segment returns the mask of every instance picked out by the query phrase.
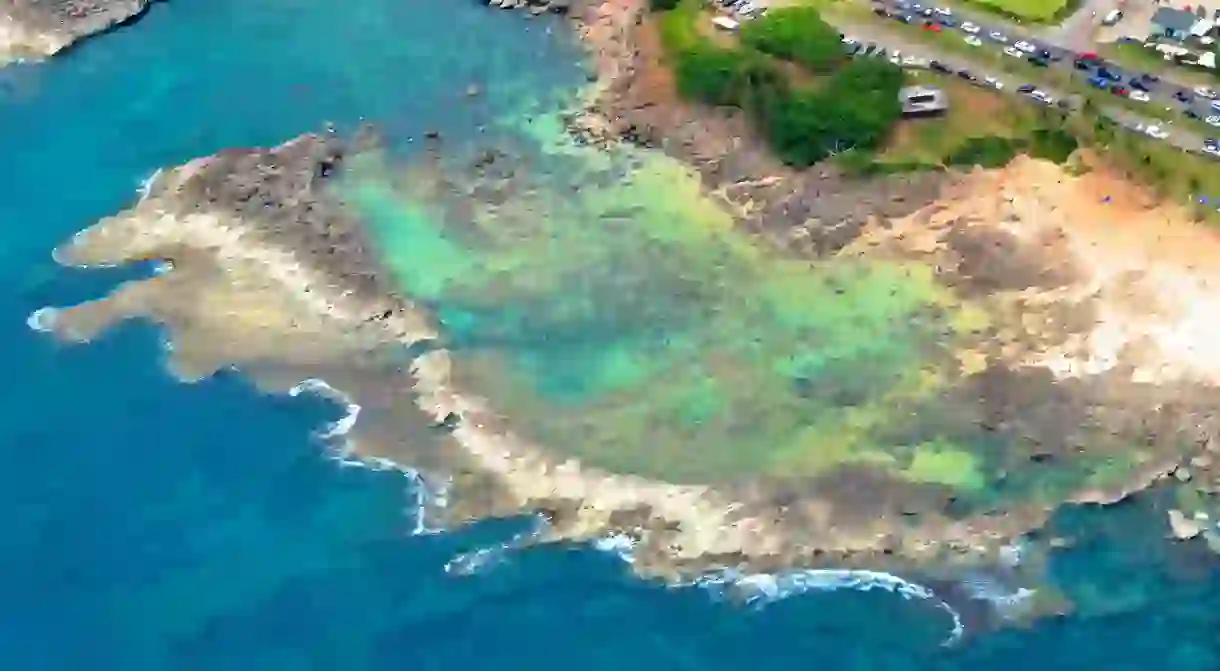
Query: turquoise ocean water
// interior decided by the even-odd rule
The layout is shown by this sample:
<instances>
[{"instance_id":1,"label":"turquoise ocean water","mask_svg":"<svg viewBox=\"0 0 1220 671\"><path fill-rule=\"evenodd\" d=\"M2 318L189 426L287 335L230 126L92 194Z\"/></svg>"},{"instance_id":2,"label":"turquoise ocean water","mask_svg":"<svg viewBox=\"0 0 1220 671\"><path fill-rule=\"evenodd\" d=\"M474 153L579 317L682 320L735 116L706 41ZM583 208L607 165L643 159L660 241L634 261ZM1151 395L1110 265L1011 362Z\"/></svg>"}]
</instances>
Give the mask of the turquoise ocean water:
<instances>
[{"instance_id":1,"label":"turquoise ocean water","mask_svg":"<svg viewBox=\"0 0 1220 671\"><path fill-rule=\"evenodd\" d=\"M1207 556L1166 550L1157 525L1132 523L1145 512L1135 504L1111 511L1069 510L1059 524L1093 529L1086 542L1056 559L1054 573L1082 605L1082 613L940 647L950 623L940 610L881 591L814 592L755 610L720 602L702 588L669 590L634 580L614 556L586 548L546 549L514 555L466 578L443 570L457 552L505 538L512 526L491 524L456 534L413 536L411 482L399 473L344 467L328 458L315 433L343 410L321 399L262 397L233 372L193 386L177 385L161 371L159 335L148 326L127 325L89 347L63 348L25 326L33 309L85 300L148 268L70 272L52 264L51 246L131 200L141 179L157 168L233 146L271 145L332 120L349 127L364 118L378 122L401 147L430 128L463 137L516 101L567 90L583 81L561 24L489 10L467 0L176 0L158 5L138 25L95 40L50 63L0 70L0 221L5 235L0 247L0 334L8 383L0 396L0 668L39 671L90 669L156 670L435 669L677 669L803 668L826 669L1220 669L1220 576ZM470 82L483 84L488 95L472 103L462 93Z\"/></svg>"}]
</instances>

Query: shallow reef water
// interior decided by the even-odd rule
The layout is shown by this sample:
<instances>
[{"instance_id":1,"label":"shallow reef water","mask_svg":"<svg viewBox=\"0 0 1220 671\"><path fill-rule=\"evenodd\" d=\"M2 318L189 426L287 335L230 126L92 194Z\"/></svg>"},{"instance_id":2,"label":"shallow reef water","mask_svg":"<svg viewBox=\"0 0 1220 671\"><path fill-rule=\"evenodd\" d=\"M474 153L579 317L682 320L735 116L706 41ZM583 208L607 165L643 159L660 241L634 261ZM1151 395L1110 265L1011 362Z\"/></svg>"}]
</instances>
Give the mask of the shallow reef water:
<instances>
[{"instance_id":1,"label":"shallow reef water","mask_svg":"<svg viewBox=\"0 0 1220 671\"><path fill-rule=\"evenodd\" d=\"M747 666L812 665L830 669L1143 669L1163 667L1187 671L1219 669L1220 575L1201 542L1166 544L1163 512L1151 498L1112 508L1067 508L1054 521L1077 545L1055 551L1047 560L1056 589L1069 595L1078 610L1023 627L984 630L991 612L939 594L936 599L905 598L888 590L814 590L754 610L709 589L669 588L632 577L610 544L491 552L496 559L463 571L445 569L455 558L502 546L532 520L486 521L451 533L417 533L418 478L394 469L358 467L334 457L341 446L322 434L345 416L342 402L311 392L283 397L260 395L237 371L182 386L161 366L163 341L150 325L123 326L86 347L66 348L29 328L26 316L47 305L68 305L155 270L148 267L72 270L55 267L49 250L84 226L133 202L141 182L157 169L233 146L271 146L330 121L350 129L366 119L380 124L399 156L417 157L428 130L469 141L513 111L568 98L583 78L562 22L491 11L471 1L178 0L157 4L141 22L77 47L61 59L0 70L0 153L10 168L0 184L0 324L8 383L0 392L0 663L5 669L738 669ZM946 444L926 452L890 453L871 444L906 394L919 394L936 381L928 370L944 327L964 329L978 318L916 267L888 263L805 263L771 257L730 230L724 214L689 195L695 186L669 164L605 164L566 171L587 193L578 198L558 184L553 170L536 176L542 186L483 221L417 191L430 183L422 175L405 185L376 172L350 193L382 238L387 256L409 293L435 307L453 344L473 363L462 372L545 438L583 437L572 446L611 465L691 478L720 477L738 468L818 470L783 450L742 453L727 449L742 436L780 446L844 437L835 457L882 461L911 476L973 487L974 465ZM943 647L954 621L937 604L943 596L959 612L967 630L955 646ZM723 418L723 408L741 407L740 426ZM690 420L655 427L657 412ZM699 459L676 448L699 441ZM483 86L476 100L464 94L471 82ZM632 448L639 437L665 450Z\"/></svg>"}]
</instances>

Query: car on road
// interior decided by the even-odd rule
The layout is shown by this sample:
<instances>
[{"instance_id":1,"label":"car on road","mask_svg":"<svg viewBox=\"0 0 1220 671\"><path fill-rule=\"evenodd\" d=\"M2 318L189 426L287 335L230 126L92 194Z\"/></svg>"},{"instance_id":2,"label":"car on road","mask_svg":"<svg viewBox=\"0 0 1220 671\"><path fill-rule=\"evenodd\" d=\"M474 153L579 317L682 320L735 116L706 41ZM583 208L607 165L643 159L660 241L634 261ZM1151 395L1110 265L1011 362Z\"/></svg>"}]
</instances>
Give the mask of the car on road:
<instances>
[{"instance_id":1,"label":"car on road","mask_svg":"<svg viewBox=\"0 0 1220 671\"><path fill-rule=\"evenodd\" d=\"M941 33L941 27L939 24L931 22L926 22L923 28L925 31Z\"/></svg>"},{"instance_id":2,"label":"car on road","mask_svg":"<svg viewBox=\"0 0 1220 671\"><path fill-rule=\"evenodd\" d=\"M962 79L970 82L974 82L979 81L977 77L967 69L963 69L956 72L957 76Z\"/></svg>"},{"instance_id":3,"label":"car on road","mask_svg":"<svg viewBox=\"0 0 1220 671\"><path fill-rule=\"evenodd\" d=\"M1174 99L1180 102L1187 103L1192 102L1192 97L1188 92L1181 90L1174 93Z\"/></svg>"},{"instance_id":4,"label":"car on road","mask_svg":"<svg viewBox=\"0 0 1220 671\"><path fill-rule=\"evenodd\" d=\"M1108 89L1109 85L1109 80L1096 74L1088 80L1088 83L1095 88L1104 89Z\"/></svg>"},{"instance_id":5,"label":"car on road","mask_svg":"<svg viewBox=\"0 0 1220 671\"><path fill-rule=\"evenodd\" d=\"M1027 60L1032 64L1038 67L1049 67L1049 61L1043 57L1035 55L1036 56L1030 56Z\"/></svg>"},{"instance_id":6,"label":"car on road","mask_svg":"<svg viewBox=\"0 0 1220 671\"><path fill-rule=\"evenodd\" d=\"M873 8L873 13L879 16L884 17L892 17L893 15L888 9L882 6L877 6Z\"/></svg>"},{"instance_id":7,"label":"car on road","mask_svg":"<svg viewBox=\"0 0 1220 671\"><path fill-rule=\"evenodd\" d=\"M971 35L977 34L981 29L978 25L971 22L965 22L961 24L960 29L964 32Z\"/></svg>"},{"instance_id":8,"label":"car on road","mask_svg":"<svg viewBox=\"0 0 1220 671\"><path fill-rule=\"evenodd\" d=\"M1074 69L1085 71L1091 70L1093 67L1093 62L1078 59L1073 62Z\"/></svg>"},{"instance_id":9,"label":"car on road","mask_svg":"<svg viewBox=\"0 0 1220 671\"><path fill-rule=\"evenodd\" d=\"M1114 85L1109 89L1112 94L1119 96L1124 97L1129 96L1131 92L1130 90L1120 85Z\"/></svg>"},{"instance_id":10,"label":"car on road","mask_svg":"<svg viewBox=\"0 0 1220 671\"><path fill-rule=\"evenodd\" d=\"M1036 86L1032 84L1024 84L1017 87L1016 92L1023 94L1030 94L1036 90Z\"/></svg>"},{"instance_id":11,"label":"car on road","mask_svg":"<svg viewBox=\"0 0 1220 671\"><path fill-rule=\"evenodd\" d=\"M1142 132L1155 139L1163 140L1169 137L1169 133L1159 126L1154 124L1142 128Z\"/></svg>"},{"instance_id":12,"label":"car on road","mask_svg":"<svg viewBox=\"0 0 1220 671\"><path fill-rule=\"evenodd\" d=\"M1203 121L1208 124L1215 127L1220 127L1220 115L1214 115L1206 117Z\"/></svg>"},{"instance_id":13,"label":"car on road","mask_svg":"<svg viewBox=\"0 0 1220 671\"><path fill-rule=\"evenodd\" d=\"M1122 81L1122 77L1118 74L1107 69L1103 66L1098 68L1096 74L1100 77L1116 82Z\"/></svg>"},{"instance_id":14,"label":"car on road","mask_svg":"<svg viewBox=\"0 0 1220 671\"><path fill-rule=\"evenodd\" d=\"M1004 86L1003 82L992 76L987 76L984 80L985 84L996 90L1003 90Z\"/></svg>"},{"instance_id":15,"label":"car on road","mask_svg":"<svg viewBox=\"0 0 1220 671\"><path fill-rule=\"evenodd\" d=\"M1193 89L1194 94L1198 96L1210 99L1213 99L1217 97L1216 92L1206 87L1200 86Z\"/></svg>"},{"instance_id":16,"label":"car on road","mask_svg":"<svg viewBox=\"0 0 1220 671\"><path fill-rule=\"evenodd\" d=\"M1210 103L1210 108L1217 111L1220 111L1220 100L1213 99Z\"/></svg>"},{"instance_id":17,"label":"car on road","mask_svg":"<svg viewBox=\"0 0 1220 671\"><path fill-rule=\"evenodd\" d=\"M1129 99L1141 102L1148 102L1151 100L1150 96L1146 92L1139 90L1132 89L1128 95Z\"/></svg>"},{"instance_id":18,"label":"car on road","mask_svg":"<svg viewBox=\"0 0 1220 671\"><path fill-rule=\"evenodd\" d=\"M1216 156L1220 156L1220 142L1215 139L1205 139L1202 146L1202 150L1206 153Z\"/></svg>"},{"instance_id":19,"label":"car on road","mask_svg":"<svg viewBox=\"0 0 1220 671\"><path fill-rule=\"evenodd\" d=\"M964 38L965 43L971 46L977 47L982 46L983 42L977 36L969 35Z\"/></svg>"},{"instance_id":20,"label":"car on road","mask_svg":"<svg viewBox=\"0 0 1220 671\"><path fill-rule=\"evenodd\" d=\"M1006 47L1003 52L1005 54L1012 57L1019 58L1024 58L1025 56L1022 52L1018 50L1013 47Z\"/></svg>"},{"instance_id":21,"label":"car on road","mask_svg":"<svg viewBox=\"0 0 1220 671\"><path fill-rule=\"evenodd\" d=\"M928 64L929 69L939 73L946 74L951 74L952 70L941 62L936 60L931 60Z\"/></svg>"},{"instance_id":22,"label":"car on road","mask_svg":"<svg viewBox=\"0 0 1220 671\"><path fill-rule=\"evenodd\" d=\"M1036 52L1037 48L1030 43L1022 40L1022 41L1015 42L1013 46L1017 49L1028 54Z\"/></svg>"},{"instance_id":23,"label":"car on road","mask_svg":"<svg viewBox=\"0 0 1220 671\"><path fill-rule=\"evenodd\" d=\"M938 24L946 28L957 28L957 23L953 18L942 17L938 19Z\"/></svg>"},{"instance_id":24,"label":"car on road","mask_svg":"<svg viewBox=\"0 0 1220 671\"><path fill-rule=\"evenodd\" d=\"M934 8L934 12L942 16L952 16L953 12L950 9L941 7Z\"/></svg>"},{"instance_id":25,"label":"car on road","mask_svg":"<svg viewBox=\"0 0 1220 671\"><path fill-rule=\"evenodd\" d=\"M994 41L1002 43L1008 43L1008 38L1004 34L998 31L991 31L989 34L989 38Z\"/></svg>"}]
</instances>

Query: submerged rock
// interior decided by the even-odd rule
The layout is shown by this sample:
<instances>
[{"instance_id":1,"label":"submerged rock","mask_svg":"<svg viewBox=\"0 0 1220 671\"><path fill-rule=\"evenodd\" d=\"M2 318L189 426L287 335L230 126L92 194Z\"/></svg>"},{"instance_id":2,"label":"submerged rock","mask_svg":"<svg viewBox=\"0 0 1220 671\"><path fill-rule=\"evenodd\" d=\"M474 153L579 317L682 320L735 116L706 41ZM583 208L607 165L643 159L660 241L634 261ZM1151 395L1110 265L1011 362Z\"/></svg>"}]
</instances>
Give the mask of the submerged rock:
<instances>
[{"instance_id":1,"label":"submerged rock","mask_svg":"<svg viewBox=\"0 0 1220 671\"><path fill-rule=\"evenodd\" d=\"M1185 540L1192 539L1202 534L1203 528L1200 522L1192 518L1188 518L1181 510L1173 509L1168 512L1168 519L1173 537L1179 540Z\"/></svg>"}]
</instances>

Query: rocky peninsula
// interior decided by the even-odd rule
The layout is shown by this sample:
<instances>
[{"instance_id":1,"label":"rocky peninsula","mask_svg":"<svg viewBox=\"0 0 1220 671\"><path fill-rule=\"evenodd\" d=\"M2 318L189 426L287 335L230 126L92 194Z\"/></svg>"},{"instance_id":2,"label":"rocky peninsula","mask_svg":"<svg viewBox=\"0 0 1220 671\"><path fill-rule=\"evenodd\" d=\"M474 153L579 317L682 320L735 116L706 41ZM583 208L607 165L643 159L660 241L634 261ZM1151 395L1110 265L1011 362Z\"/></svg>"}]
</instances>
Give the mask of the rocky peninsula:
<instances>
[{"instance_id":1,"label":"rocky peninsula","mask_svg":"<svg viewBox=\"0 0 1220 671\"><path fill-rule=\"evenodd\" d=\"M0 64L25 59L36 60L57 54L83 38L107 31L136 19L147 10L153 0L9 0L0 10Z\"/></svg>"},{"instance_id":2,"label":"rocky peninsula","mask_svg":"<svg viewBox=\"0 0 1220 671\"><path fill-rule=\"evenodd\" d=\"M701 198L699 224L675 233L682 212L664 204L654 230L637 226L652 205L607 188L644 180L630 172L570 184L547 181L531 163L494 148L392 166L373 138L308 134L271 149L227 151L163 171L134 206L91 227L56 251L60 263L85 267L161 259L169 271L122 285L106 298L42 315L41 324L67 341L87 341L118 320L141 317L164 325L172 342L171 368L186 381L235 364L271 391L286 391L305 378L325 378L363 406L351 447L417 470L446 491L425 510L432 525L541 512L550 523L531 542L627 537L633 542L636 572L677 582L726 568L763 572L798 567L843 566L931 571L996 565L1009 545L1036 531L1065 503L1112 503L1156 482L1179 483L1188 491L1166 521L1178 536L1213 534L1220 371L1214 340L1218 239L1099 164L1076 176L1051 163L1021 158L1002 169L855 179L828 165L797 172L774 161L734 115L689 107L674 98L640 2L609 0L572 8L601 77L586 106L566 119L576 140L637 167L657 147L687 166ZM591 330L608 340L562 361L583 376L561 403L518 384L543 356ZM596 238L566 238L562 225L582 212L561 210L573 201L595 203ZM604 380L580 365L607 350L627 360L599 395L580 396ZM575 260L553 276L538 273L531 251ZM412 243L392 250L376 233L407 229ZM666 172L666 204L688 196ZM636 379L640 360L674 365ZM471 262L454 241L491 250ZM583 302L560 302L559 291L580 293ZM505 311L521 304L529 320ZM644 434L615 432L639 424Z\"/></svg>"}]
</instances>

